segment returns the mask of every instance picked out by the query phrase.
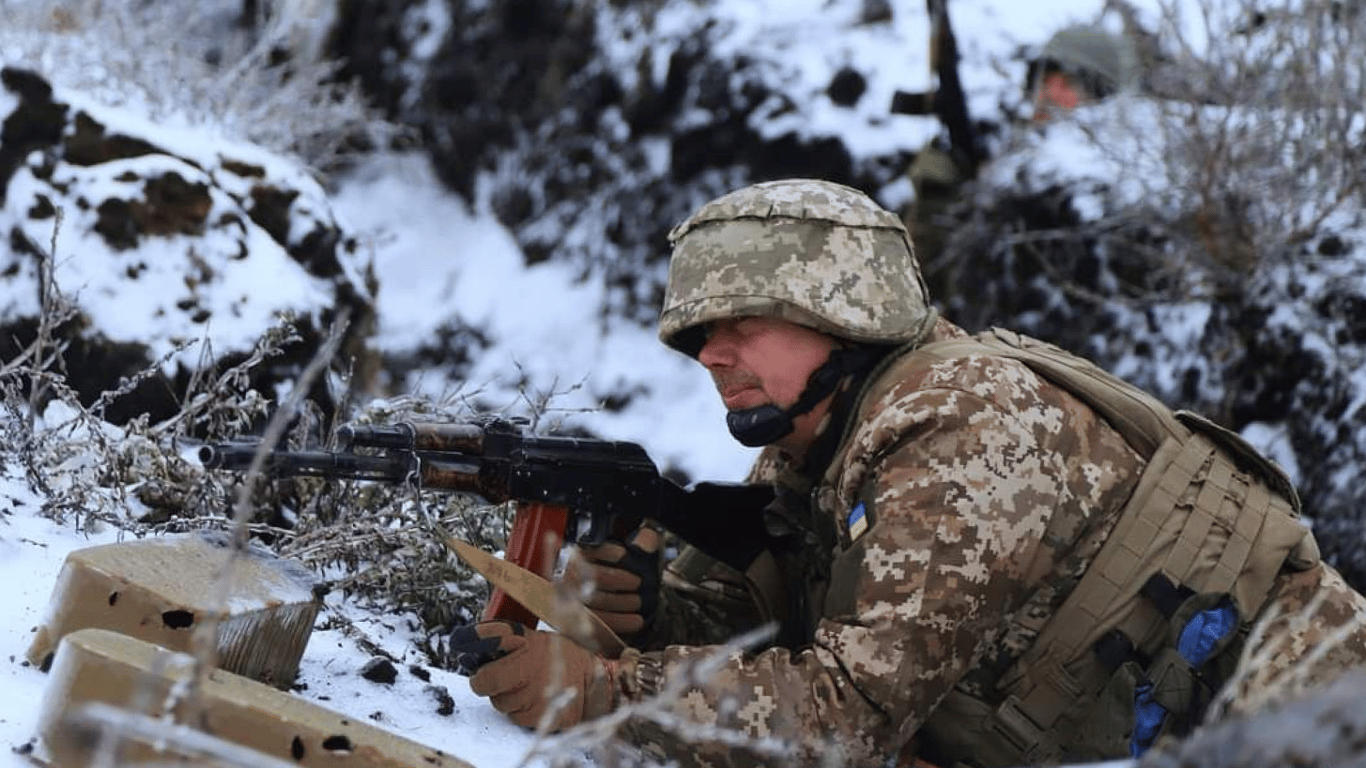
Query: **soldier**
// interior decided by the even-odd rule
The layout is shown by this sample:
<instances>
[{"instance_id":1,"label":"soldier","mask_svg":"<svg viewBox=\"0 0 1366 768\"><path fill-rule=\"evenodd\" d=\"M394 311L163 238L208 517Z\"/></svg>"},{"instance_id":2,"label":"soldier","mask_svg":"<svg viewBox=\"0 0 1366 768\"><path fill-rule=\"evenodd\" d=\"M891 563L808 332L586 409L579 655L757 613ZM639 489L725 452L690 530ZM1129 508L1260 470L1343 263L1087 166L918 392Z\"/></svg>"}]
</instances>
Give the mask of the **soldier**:
<instances>
[{"instance_id":1,"label":"soldier","mask_svg":"<svg viewBox=\"0 0 1366 768\"><path fill-rule=\"evenodd\" d=\"M1096 103L1121 91L1135 88L1140 78L1136 48L1129 36L1116 34L1095 26L1078 25L1061 29L1047 41L1038 55L1029 62L1023 90L1030 103L1030 119L1038 125L1077 108ZM976 169L966 162L962 148L947 148L939 137L924 146L916 155L906 173L916 195L903 211L903 220L910 231L921 258L933 274L953 226L952 209L963 198L963 187L974 178Z\"/></svg>"},{"instance_id":2,"label":"soldier","mask_svg":"<svg viewBox=\"0 0 1366 768\"><path fill-rule=\"evenodd\" d=\"M769 535L746 572L733 571L685 548L659 579L655 532L583 553L594 576L587 602L635 646L616 659L602 658L552 633L488 621L454 632L452 651L506 653L477 669L470 687L519 724L562 728L649 700L651 716L623 717L617 737L680 765L887 765L924 759L938 765L998 766L1107 759L1141 754L1163 736L1187 733L1220 690L1276 685L1274 668L1226 683L1244 649L1284 671L1295 662L1294 685L1309 686L1366 657L1366 602L1321 561L1285 475L1233 434L1191 414L1171 412L1152 397L1052 346L1000 330L971 337L933 310L902 221L856 190L822 181L792 180L755 184L712 201L676 228L660 339L707 367L729 412L727 426L742 444L766 446L752 475L774 486L776 499L764 510L734 510L735 515L762 515ZM746 651L717 645L740 632L773 626L767 642ZM1311 663L1297 657L1337 627L1342 634ZM1237 711L1252 699L1224 697L1220 711Z\"/></svg>"},{"instance_id":3,"label":"soldier","mask_svg":"<svg viewBox=\"0 0 1366 768\"><path fill-rule=\"evenodd\" d=\"M1064 111L1095 102L1136 85L1138 70L1136 49L1127 36L1112 34L1098 27L1086 26L1072 26L1060 30L1051 37L1037 58L1031 62L1026 77L1027 90L1031 95L1034 121L1041 122L1050 119L1055 111Z\"/></svg>"}]
</instances>

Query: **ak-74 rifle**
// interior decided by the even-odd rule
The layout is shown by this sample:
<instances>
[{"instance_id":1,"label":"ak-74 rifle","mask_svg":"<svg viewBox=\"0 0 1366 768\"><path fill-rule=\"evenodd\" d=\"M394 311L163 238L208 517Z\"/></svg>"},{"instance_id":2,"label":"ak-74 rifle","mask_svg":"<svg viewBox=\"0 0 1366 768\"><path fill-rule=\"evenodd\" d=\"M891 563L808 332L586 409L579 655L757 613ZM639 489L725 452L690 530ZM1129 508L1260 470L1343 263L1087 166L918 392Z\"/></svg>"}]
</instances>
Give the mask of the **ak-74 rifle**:
<instances>
[{"instance_id":1,"label":"ak-74 rifle","mask_svg":"<svg viewBox=\"0 0 1366 768\"><path fill-rule=\"evenodd\" d=\"M312 477L408 484L421 489L472 494L492 503L516 502L516 510L506 552L507 559L539 575L548 575L560 543L567 540L586 545L600 544L614 534L651 519L721 562L744 570L767 545L768 537L760 511L774 496L769 486L704 482L685 488L660 474L644 449L635 443L572 437L531 435L510 421L495 419L465 423L396 422L385 426L345 425L336 432L340 450L268 451L263 458L262 472L269 477ZM261 447L254 441L203 445L198 458L206 468L246 472ZM485 618L506 618L535 627L535 615L496 589L485 611ZM546 547L548 534L554 546Z\"/></svg>"},{"instance_id":2,"label":"ak-74 rifle","mask_svg":"<svg viewBox=\"0 0 1366 768\"><path fill-rule=\"evenodd\" d=\"M931 25L930 44L930 69L937 86L930 92L915 93L898 90L894 93L890 108L893 113L920 115L934 114L948 131L952 153L956 162L966 177L973 178L986 155L973 124L967 105L967 99L958 72L959 53L948 13L948 0L927 0L927 11Z\"/></svg>"}]
</instances>

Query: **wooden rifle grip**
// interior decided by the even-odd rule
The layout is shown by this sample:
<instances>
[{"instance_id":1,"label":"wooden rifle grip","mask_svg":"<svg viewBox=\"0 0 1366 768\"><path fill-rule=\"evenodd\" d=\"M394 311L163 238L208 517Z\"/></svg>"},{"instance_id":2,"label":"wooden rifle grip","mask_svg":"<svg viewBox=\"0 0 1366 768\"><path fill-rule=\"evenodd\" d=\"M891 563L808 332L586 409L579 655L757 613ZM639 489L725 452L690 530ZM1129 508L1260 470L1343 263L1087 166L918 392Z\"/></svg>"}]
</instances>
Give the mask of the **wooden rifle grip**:
<instances>
[{"instance_id":1,"label":"wooden rifle grip","mask_svg":"<svg viewBox=\"0 0 1366 768\"><path fill-rule=\"evenodd\" d=\"M513 523L506 550L505 559L547 579L551 578L556 558L562 544L569 518L569 510L566 506L532 502L517 502ZM532 612L508 596L503 590L495 588L491 594L483 615L484 621L497 619L515 621L529 628L535 628L540 620Z\"/></svg>"}]
</instances>

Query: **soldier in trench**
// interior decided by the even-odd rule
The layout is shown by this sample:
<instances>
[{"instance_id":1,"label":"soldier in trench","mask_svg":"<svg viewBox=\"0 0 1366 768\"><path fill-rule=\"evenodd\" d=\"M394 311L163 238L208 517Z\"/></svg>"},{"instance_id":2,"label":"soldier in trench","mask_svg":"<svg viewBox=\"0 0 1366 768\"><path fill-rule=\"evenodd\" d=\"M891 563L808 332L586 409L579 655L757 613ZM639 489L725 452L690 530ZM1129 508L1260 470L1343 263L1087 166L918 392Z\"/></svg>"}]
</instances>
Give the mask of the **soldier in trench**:
<instances>
[{"instance_id":1,"label":"soldier in trench","mask_svg":"<svg viewBox=\"0 0 1366 768\"><path fill-rule=\"evenodd\" d=\"M767 533L743 571L720 564L688 546L665 562L654 526L576 555L569 571L593 609L632 646L615 659L593 653L554 633L495 620L458 628L451 636L451 653L472 668L471 688L520 725L560 730L622 711L614 737L656 759L684 765L1017 765L1135 757L1213 717L1226 717L1326 680L1366 659L1366 601L1321 559L1286 475L1233 433L1193 414L1172 412L1150 396L1056 347L1002 330L971 336L934 310L902 219L857 190L823 181L796 179L747 186L710 202L673 230L669 281L658 328L661 341L707 368L726 407L733 437L763 449L750 477L775 489L773 504L729 513L760 517ZM728 643L756 628L768 630L764 641L743 649ZM1266 661L1251 670L1236 666L1245 650ZM1307 651L1332 634L1336 640L1319 654ZM647 701L654 714L629 716Z\"/></svg>"},{"instance_id":2,"label":"soldier in trench","mask_svg":"<svg viewBox=\"0 0 1366 768\"><path fill-rule=\"evenodd\" d=\"M1077 109L1096 104L1120 92L1135 89L1140 78L1136 48L1130 38L1095 26L1077 25L1064 28L1052 35L1026 69L1024 88L1031 124L1041 125L1057 119ZM902 210L903 220L912 236L923 264L936 265L955 224L952 209L964 200L966 186L976 177L980 150L953 146L942 137L937 137L918 151L906 172L915 196Z\"/></svg>"}]
</instances>

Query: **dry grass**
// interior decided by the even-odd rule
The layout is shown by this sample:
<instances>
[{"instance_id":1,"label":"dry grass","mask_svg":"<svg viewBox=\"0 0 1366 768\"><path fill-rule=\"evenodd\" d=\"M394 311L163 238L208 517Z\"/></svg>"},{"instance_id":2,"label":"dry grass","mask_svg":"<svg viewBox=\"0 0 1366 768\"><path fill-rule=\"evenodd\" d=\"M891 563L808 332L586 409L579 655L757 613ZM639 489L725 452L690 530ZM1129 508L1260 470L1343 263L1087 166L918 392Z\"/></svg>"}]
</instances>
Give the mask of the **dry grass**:
<instances>
[{"instance_id":1,"label":"dry grass","mask_svg":"<svg viewBox=\"0 0 1366 768\"><path fill-rule=\"evenodd\" d=\"M160 123L207 130L295 156L319 171L334 167L357 143L382 146L399 130L369 108L357 86L336 80L339 65L326 57L325 42L337 5L327 0L266 0L257 4L256 18L243 18L242 0L0 0L0 49L4 64L35 69L53 82L111 107L124 107Z\"/></svg>"}]
</instances>

